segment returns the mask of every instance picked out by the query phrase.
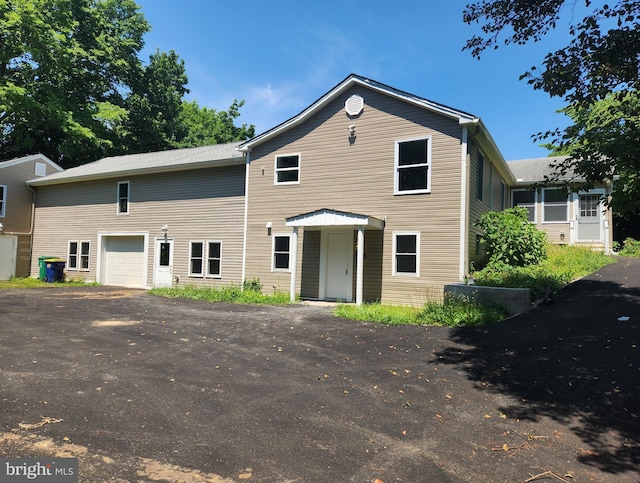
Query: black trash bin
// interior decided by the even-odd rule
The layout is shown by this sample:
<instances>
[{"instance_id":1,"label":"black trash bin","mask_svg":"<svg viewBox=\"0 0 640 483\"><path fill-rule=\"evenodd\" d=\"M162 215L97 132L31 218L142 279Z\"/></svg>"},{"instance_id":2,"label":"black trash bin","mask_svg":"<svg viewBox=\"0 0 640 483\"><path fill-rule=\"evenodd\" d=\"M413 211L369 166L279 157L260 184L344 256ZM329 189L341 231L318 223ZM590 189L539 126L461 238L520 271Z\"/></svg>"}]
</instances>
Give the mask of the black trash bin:
<instances>
[{"instance_id":1,"label":"black trash bin","mask_svg":"<svg viewBox=\"0 0 640 483\"><path fill-rule=\"evenodd\" d=\"M49 258L44 260L45 268L45 281L49 283L60 282L64 281L64 270L66 261L59 258Z\"/></svg>"}]
</instances>

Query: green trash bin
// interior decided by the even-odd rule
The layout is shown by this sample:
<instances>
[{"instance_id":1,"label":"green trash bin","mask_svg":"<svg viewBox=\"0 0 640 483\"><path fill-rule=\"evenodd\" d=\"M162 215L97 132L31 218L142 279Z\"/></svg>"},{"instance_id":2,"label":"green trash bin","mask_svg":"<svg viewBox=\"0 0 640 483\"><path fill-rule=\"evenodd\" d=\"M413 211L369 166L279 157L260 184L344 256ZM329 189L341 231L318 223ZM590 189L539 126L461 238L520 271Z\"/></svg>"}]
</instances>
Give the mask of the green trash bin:
<instances>
[{"instance_id":1,"label":"green trash bin","mask_svg":"<svg viewBox=\"0 0 640 483\"><path fill-rule=\"evenodd\" d=\"M41 256L37 259L39 260L39 279L42 281L46 281L47 277L46 272L46 265L45 260L47 259L51 259L56 258L58 257L50 256Z\"/></svg>"}]
</instances>

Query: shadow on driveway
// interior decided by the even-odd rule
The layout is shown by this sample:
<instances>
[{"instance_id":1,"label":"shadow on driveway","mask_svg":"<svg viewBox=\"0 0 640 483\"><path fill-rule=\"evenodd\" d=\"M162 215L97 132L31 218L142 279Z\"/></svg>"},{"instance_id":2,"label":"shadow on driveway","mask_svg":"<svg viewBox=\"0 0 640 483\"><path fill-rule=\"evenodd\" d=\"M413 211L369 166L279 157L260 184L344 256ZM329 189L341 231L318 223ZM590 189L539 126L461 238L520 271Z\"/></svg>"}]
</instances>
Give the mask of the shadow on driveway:
<instances>
[{"instance_id":1,"label":"shadow on driveway","mask_svg":"<svg viewBox=\"0 0 640 483\"><path fill-rule=\"evenodd\" d=\"M611 265L563 290L558 300L496 325L477 329L458 329L452 332L452 341L465 346L448 348L438 352L435 361L460 368L477 387L495 393L509 396L509 404L500 409L510 417L536 422L546 417L561 423L581 439L584 445L577 457L579 461L613 475L636 470L640 467L640 330L640 260L620 258L617 264Z\"/></svg>"}]
</instances>

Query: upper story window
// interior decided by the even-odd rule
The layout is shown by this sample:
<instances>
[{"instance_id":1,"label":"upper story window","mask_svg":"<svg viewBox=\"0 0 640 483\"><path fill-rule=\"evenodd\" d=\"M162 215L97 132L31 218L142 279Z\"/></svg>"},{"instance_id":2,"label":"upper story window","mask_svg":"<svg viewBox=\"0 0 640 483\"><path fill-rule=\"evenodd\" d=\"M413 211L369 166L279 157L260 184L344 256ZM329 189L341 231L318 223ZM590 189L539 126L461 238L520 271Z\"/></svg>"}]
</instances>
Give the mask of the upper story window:
<instances>
[{"instance_id":1,"label":"upper story window","mask_svg":"<svg viewBox=\"0 0 640 483\"><path fill-rule=\"evenodd\" d=\"M531 190L521 189L519 190L512 190L512 207L520 206L528 210L528 222L536 222L536 190Z\"/></svg>"},{"instance_id":2,"label":"upper story window","mask_svg":"<svg viewBox=\"0 0 640 483\"><path fill-rule=\"evenodd\" d=\"M3 185L0 185L0 217L5 217L6 203L7 187Z\"/></svg>"},{"instance_id":3,"label":"upper story window","mask_svg":"<svg viewBox=\"0 0 640 483\"><path fill-rule=\"evenodd\" d=\"M484 193L484 157L481 152L478 152L477 165L477 177L476 196L479 201L483 201Z\"/></svg>"},{"instance_id":4,"label":"upper story window","mask_svg":"<svg viewBox=\"0 0 640 483\"><path fill-rule=\"evenodd\" d=\"M275 184L299 184L300 180L300 154L293 154L291 155L280 155L275 157Z\"/></svg>"},{"instance_id":5,"label":"upper story window","mask_svg":"<svg viewBox=\"0 0 640 483\"><path fill-rule=\"evenodd\" d=\"M421 139L416 139L396 141L395 152L395 183L394 194L426 193L430 192L431 164L431 138L423 138Z\"/></svg>"},{"instance_id":6,"label":"upper story window","mask_svg":"<svg viewBox=\"0 0 640 483\"><path fill-rule=\"evenodd\" d=\"M123 182L118 182L117 189L117 203L118 207L117 212L119 214L129 214L130 189L130 184L127 180Z\"/></svg>"},{"instance_id":7,"label":"upper story window","mask_svg":"<svg viewBox=\"0 0 640 483\"><path fill-rule=\"evenodd\" d=\"M35 176L45 176L47 167L45 163L41 163L37 162L35 164Z\"/></svg>"},{"instance_id":8,"label":"upper story window","mask_svg":"<svg viewBox=\"0 0 640 483\"><path fill-rule=\"evenodd\" d=\"M547 188L543 190L543 222L568 222L568 205L569 199L567 190L564 188Z\"/></svg>"}]
</instances>

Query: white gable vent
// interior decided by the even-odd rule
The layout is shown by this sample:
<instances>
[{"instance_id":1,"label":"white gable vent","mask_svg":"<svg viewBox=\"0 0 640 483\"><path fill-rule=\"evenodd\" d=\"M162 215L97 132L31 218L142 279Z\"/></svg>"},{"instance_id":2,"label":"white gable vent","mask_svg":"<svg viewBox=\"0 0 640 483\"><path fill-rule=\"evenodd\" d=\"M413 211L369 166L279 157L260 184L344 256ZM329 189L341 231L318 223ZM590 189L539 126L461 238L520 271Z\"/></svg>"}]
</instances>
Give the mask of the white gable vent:
<instances>
[{"instance_id":1,"label":"white gable vent","mask_svg":"<svg viewBox=\"0 0 640 483\"><path fill-rule=\"evenodd\" d=\"M345 110L347 114L351 116L355 116L359 115L362 111L364 106L364 98L358 95L351 95L345 102Z\"/></svg>"}]
</instances>

